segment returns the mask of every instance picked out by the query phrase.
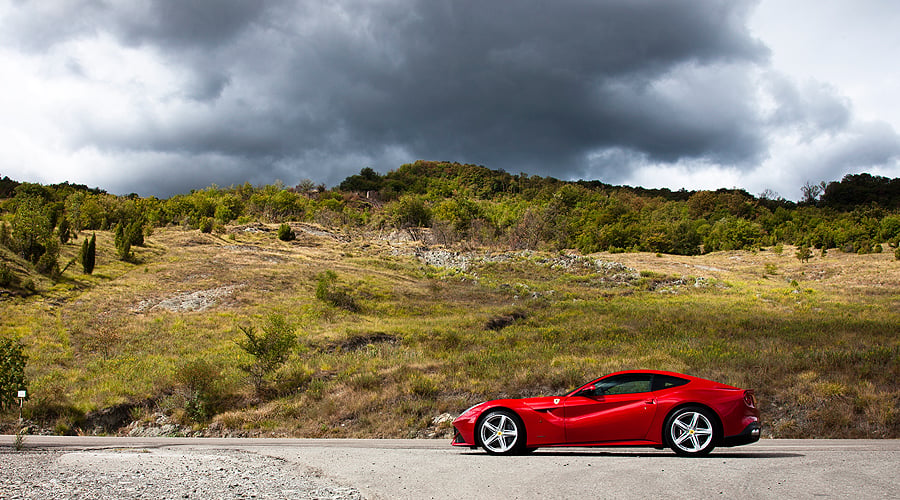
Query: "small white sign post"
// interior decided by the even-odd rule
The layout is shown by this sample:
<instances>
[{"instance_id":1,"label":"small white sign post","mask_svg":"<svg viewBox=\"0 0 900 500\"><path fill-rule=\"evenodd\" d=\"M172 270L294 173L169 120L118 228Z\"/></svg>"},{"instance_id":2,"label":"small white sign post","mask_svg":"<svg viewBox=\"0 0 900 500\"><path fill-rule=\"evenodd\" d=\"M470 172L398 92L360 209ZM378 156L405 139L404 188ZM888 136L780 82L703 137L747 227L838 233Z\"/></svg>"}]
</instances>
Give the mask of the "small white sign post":
<instances>
[{"instance_id":1,"label":"small white sign post","mask_svg":"<svg viewBox=\"0 0 900 500\"><path fill-rule=\"evenodd\" d=\"M24 390L19 390L17 396L19 400L20 405L19 418L19 423L21 426L22 420L22 410L25 398L26 398L27 394L28 393Z\"/></svg>"}]
</instances>

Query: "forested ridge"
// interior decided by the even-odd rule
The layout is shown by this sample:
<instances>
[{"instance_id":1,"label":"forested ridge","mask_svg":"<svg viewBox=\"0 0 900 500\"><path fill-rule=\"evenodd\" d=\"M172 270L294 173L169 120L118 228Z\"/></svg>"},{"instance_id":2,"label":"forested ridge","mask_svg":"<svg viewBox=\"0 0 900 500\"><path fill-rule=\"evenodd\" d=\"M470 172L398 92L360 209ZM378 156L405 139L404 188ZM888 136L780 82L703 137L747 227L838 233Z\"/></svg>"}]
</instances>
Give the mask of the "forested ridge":
<instances>
[{"instance_id":1,"label":"forested ridge","mask_svg":"<svg viewBox=\"0 0 900 500\"><path fill-rule=\"evenodd\" d=\"M451 162L417 161L382 175L367 167L330 190L307 179L293 188L280 183L261 186L243 185L202 189L164 199L131 195L115 196L100 189L69 183L50 185L23 183L4 177L0 181L0 244L32 264L37 271L53 278L66 263L58 262L59 244L84 231L115 230L120 259L128 260L130 245L140 245L153 228L175 225L210 232L223 232L226 225L259 222L305 221L352 230L430 227L439 243L510 249L554 250L575 249L583 253L644 251L665 254L692 255L724 250L754 249L781 244L856 253L881 252L885 243L895 250L900 242L900 180L864 174L846 175L842 180L803 186L804 199L797 204L767 192L756 197L743 190L692 191L615 186L598 181L568 181ZM5 262L0 270L0 286L15 286L15 275Z\"/></svg>"}]
</instances>

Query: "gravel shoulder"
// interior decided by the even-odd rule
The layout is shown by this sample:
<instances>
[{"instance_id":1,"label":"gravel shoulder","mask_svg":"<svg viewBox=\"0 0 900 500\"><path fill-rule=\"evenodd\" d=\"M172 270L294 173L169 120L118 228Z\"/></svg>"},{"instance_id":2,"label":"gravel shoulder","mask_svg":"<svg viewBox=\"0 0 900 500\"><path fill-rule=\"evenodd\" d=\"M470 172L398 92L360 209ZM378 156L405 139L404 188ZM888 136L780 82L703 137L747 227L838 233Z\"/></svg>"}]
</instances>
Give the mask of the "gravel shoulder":
<instances>
[{"instance_id":1,"label":"gravel shoulder","mask_svg":"<svg viewBox=\"0 0 900 500\"><path fill-rule=\"evenodd\" d=\"M50 450L29 450L17 452L8 448L0 448L0 500L25 499L72 498L79 499L138 498L173 499L177 498L256 499L363 499L358 489L339 485L312 469L302 467L282 459L245 451L214 449L165 449L125 448L76 451Z\"/></svg>"}]
</instances>

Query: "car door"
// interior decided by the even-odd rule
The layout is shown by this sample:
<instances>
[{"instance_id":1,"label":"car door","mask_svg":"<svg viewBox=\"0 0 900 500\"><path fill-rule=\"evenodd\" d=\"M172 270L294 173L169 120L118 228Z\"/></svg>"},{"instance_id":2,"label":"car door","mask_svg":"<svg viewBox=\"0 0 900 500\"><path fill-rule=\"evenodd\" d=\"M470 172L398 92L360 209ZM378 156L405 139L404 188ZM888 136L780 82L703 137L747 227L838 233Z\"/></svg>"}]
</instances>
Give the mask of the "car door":
<instances>
[{"instance_id":1,"label":"car door","mask_svg":"<svg viewBox=\"0 0 900 500\"><path fill-rule=\"evenodd\" d=\"M564 411L566 442L570 444L585 443L596 443L612 441L632 441L645 439L656 412L656 402L651 391L652 374L622 374L597 381L591 389L578 392L565 398Z\"/></svg>"}]
</instances>

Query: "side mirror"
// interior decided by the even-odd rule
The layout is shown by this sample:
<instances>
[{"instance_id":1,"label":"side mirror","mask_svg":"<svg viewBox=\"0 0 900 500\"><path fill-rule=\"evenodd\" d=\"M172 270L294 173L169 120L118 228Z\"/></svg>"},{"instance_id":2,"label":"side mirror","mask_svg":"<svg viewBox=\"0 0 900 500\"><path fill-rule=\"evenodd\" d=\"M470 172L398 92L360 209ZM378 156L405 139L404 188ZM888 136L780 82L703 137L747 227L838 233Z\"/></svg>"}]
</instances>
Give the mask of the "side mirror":
<instances>
[{"instance_id":1,"label":"side mirror","mask_svg":"<svg viewBox=\"0 0 900 500\"><path fill-rule=\"evenodd\" d=\"M589 397L593 396L596 389L595 385L592 384L585 387L578 391L577 396L588 397Z\"/></svg>"}]
</instances>

